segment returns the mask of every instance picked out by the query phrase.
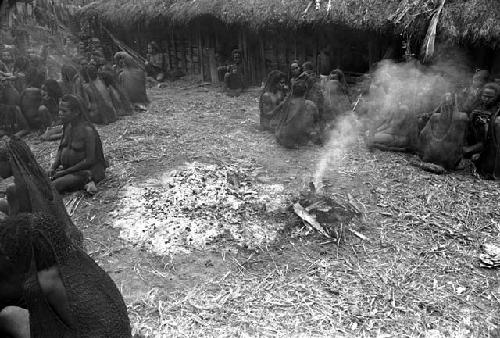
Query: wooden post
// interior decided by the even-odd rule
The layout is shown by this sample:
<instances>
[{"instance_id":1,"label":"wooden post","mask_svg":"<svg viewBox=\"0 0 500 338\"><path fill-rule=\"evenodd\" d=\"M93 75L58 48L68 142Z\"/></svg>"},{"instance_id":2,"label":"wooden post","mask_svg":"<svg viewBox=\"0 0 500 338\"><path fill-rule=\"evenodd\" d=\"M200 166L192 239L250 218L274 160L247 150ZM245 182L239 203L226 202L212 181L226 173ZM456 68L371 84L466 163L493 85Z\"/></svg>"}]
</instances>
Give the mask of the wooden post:
<instances>
[{"instance_id":1,"label":"wooden post","mask_svg":"<svg viewBox=\"0 0 500 338\"><path fill-rule=\"evenodd\" d=\"M258 39L260 55L261 65L260 72L261 72L260 76L261 80L265 78L267 76L266 61L265 57L264 44L264 43L260 33Z\"/></svg>"},{"instance_id":2,"label":"wooden post","mask_svg":"<svg viewBox=\"0 0 500 338\"><path fill-rule=\"evenodd\" d=\"M197 30L198 46L198 57L200 70L202 81L204 81L205 80L204 75L204 71L203 54L203 50L201 33L199 27L199 25Z\"/></svg>"}]
</instances>

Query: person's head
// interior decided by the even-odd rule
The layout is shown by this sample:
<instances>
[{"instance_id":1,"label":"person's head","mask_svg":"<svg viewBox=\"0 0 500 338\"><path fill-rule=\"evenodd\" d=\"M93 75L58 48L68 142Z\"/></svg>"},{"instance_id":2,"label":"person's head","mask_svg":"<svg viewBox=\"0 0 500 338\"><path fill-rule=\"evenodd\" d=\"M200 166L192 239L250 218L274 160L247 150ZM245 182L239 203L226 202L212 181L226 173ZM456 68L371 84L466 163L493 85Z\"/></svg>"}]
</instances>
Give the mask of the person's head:
<instances>
[{"instance_id":1,"label":"person's head","mask_svg":"<svg viewBox=\"0 0 500 338\"><path fill-rule=\"evenodd\" d=\"M52 79L48 79L43 83L41 87L42 96L45 100L46 99L50 98L58 100L60 99L62 95L62 91L57 81Z\"/></svg>"},{"instance_id":2,"label":"person's head","mask_svg":"<svg viewBox=\"0 0 500 338\"><path fill-rule=\"evenodd\" d=\"M314 67L312 62L308 61L307 61L302 64L302 71L305 72L310 72L314 71Z\"/></svg>"},{"instance_id":3,"label":"person's head","mask_svg":"<svg viewBox=\"0 0 500 338\"><path fill-rule=\"evenodd\" d=\"M472 82L472 87L475 88L480 88L486 83L489 76L489 72L486 70L479 70L473 75Z\"/></svg>"},{"instance_id":4,"label":"person's head","mask_svg":"<svg viewBox=\"0 0 500 338\"><path fill-rule=\"evenodd\" d=\"M232 65L231 67L230 65L230 73L235 74L237 74L238 70L238 67L236 65Z\"/></svg>"},{"instance_id":5,"label":"person's head","mask_svg":"<svg viewBox=\"0 0 500 338\"><path fill-rule=\"evenodd\" d=\"M241 59L241 51L238 49L234 49L232 52L233 63L234 61L236 64L240 63Z\"/></svg>"},{"instance_id":6,"label":"person's head","mask_svg":"<svg viewBox=\"0 0 500 338\"><path fill-rule=\"evenodd\" d=\"M286 83L286 77L284 73L278 70L274 70L269 73L266 83L267 90L268 90L275 93L275 92L280 91L285 91Z\"/></svg>"},{"instance_id":7,"label":"person's head","mask_svg":"<svg viewBox=\"0 0 500 338\"><path fill-rule=\"evenodd\" d=\"M302 71L300 66L300 62L297 60L295 60L291 63L290 68L290 72L293 78L299 76Z\"/></svg>"},{"instance_id":8,"label":"person's head","mask_svg":"<svg viewBox=\"0 0 500 338\"><path fill-rule=\"evenodd\" d=\"M83 110L80 100L74 95L65 95L61 100L59 107L59 116L64 124L69 123L82 118Z\"/></svg>"},{"instance_id":9,"label":"person's head","mask_svg":"<svg viewBox=\"0 0 500 338\"><path fill-rule=\"evenodd\" d=\"M292 86L292 95L295 97L304 97L307 88L306 85L305 81L296 81Z\"/></svg>"},{"instance_id":10,"label":"person's head","mask_svg":"<svg viewBox=\"0 0 500 338\"><path fill-rule=\"evenodd\" d=\"M87 66L87 73L89 77L91 80L95 80L97 77L97 67L95 63L96 62L90 62Z\"/></svg>"},{"instance_id":11,"label":"person's head","mask_svg":"<svg viewBox=\"0 0 500 338\"><path fill-rule=\"evenodd\" d=\"M156 53L159 52L159 47L155 41L151 41L147 46L147 53L150 54Z\"/></svg>"},{"instance_id":12,"label":"person's head","mask_svg":"<svg viewBox=\"0 0 500 338\"><path fill-rule=\"evenodd\" d=\"M1 54L1 59L4 63L8 64L12 64L14 62L14 58L11 52L9 51L3 51Z\"/></svg>"},{"instance_id":13,"label":"person's head","mask_svg":"<svg viewBox=\"0 0 500 338\"><path fill-rule=\"evenodd\" d=\"M332 70L329 75L329 80L336 80L340 82L343 82L344 80L344 73L339 69L334 69L336 70Z\"/></svg>"},{"instance_id":14,"label":"person's head","mask_svg":"<svg viewBox=\"0 0 500 338\"><path fill-rule=\"evenodd\" d=\"M62 66L61 71L61 77L64 82L69 82L73 81L74 78L78 72L78 71L74 66L65 64L65 65Z\"/></svg>"},{"instance_id":15,"label":"person's head","mask_svg":"<svg viewBox=\"0 0 500 338\"><path fill-rule=\"evenodd\" d=\"M497 102L500 95L500 87L498 84L494 83L489 83L485 85L484 86L481 92L481 96L480 98L483 105L487 108L491 107L493 105Z\"/></svg>"},{"instance_id":16,"label":"person's head","mask_svg":"<svg viewBox=\"0 0 500 338\"><path fill-rule=\"evenodd\" d=\"M452 93L450 92L446 92L443 96L442 100L442 104L445 106L452 106L454 103L454 98Z\"/></svg>"}]
</instances>

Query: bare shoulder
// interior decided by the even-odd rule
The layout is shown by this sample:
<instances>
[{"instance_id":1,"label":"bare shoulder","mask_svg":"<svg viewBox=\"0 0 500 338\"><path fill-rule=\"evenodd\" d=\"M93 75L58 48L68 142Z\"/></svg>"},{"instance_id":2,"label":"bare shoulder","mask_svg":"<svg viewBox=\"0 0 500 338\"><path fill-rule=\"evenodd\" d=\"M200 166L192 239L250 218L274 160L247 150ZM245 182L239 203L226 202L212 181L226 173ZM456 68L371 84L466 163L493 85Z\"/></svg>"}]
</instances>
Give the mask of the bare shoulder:
<instances>
[{"instance_id":1,"label":"bare shoulder","mask_svg":"<svg viewBox=\"0 0 500 338\"><path fill-rule=\"evenodd\" d=\"M313 101L309 100L305 100L305 105L306 109L313 110L318 110L317 106L316 105Z\"/></svg>"}]
</instances>

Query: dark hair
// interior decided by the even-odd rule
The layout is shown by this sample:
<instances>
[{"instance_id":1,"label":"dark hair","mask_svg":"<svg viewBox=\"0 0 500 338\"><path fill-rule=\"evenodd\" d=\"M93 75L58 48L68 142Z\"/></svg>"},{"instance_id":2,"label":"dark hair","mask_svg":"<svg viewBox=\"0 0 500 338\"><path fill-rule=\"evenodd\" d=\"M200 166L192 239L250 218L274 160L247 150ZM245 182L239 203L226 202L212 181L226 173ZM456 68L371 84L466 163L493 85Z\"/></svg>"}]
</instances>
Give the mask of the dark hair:
<instances>
[{"instance_id":1,"label":"dark hair","mask_svg":"<svg viewBox=\"0 0 500 338\"><path fill-rule=\"evenodd\" d=\"M68 82L72 81L78 72L77 68L71 65L68 65L66 64L62 66L61 70L61 74L63 81Z\"/></svg>"},{"instance_id":2,"label":"dark hair","mask_svg":"<svg viewBox=\"0 0 500 338\"><path fill-rule=\"evenodd\" d=\"M313 71L314 69L313 63L309 61L307 61L302 64L302 70L305 71Z\"/></svg>"},{"instance_id":3,"label":"dark hair","mask_svg":"<svg viewBox=\"0 0 500 338\"><path fill-rule=\"evenodd\" d=\"M72 94L68 94L63 96L61 100L61 104L63 103L67 104L70 109L78 113L79 116L83 116L83 108L81 102L81 100L76 96Z\"/></svg>"},{"instance_id":4,"label":"dark hair","mask_svg":"<svg viewBox=\"0 0 500 338\"><path fill-rule=\"evenodd\" d=\"M62 90L59 84L56 80L51 79L47 79L43 84L45 87L49 97L59 100L62 96Z\"/></svg>"}]
</instances>

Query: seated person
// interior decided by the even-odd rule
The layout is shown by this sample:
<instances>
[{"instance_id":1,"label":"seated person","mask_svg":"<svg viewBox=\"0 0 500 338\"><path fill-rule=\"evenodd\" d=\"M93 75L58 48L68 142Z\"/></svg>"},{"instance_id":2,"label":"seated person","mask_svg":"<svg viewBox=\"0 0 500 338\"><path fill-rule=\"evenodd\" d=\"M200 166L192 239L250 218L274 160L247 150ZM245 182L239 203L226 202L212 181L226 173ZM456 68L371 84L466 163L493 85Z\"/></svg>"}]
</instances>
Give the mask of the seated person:
<instances>
[{"instance_id":1,"label":"seated person","mask_svg":"<svg viewBox=\"0 0 500 338\"><path fill-rule=\"evenodd\" d=\"M382 150L391 151L412 152L417 149L418 137L418 121L415 114L411 113L409 107L405 105L398 105L398 108L394 109L390 109L384 113L378 120L372 122L372 126L369 133L367 144L370 149L376 148Z\"/></svg>"},{"instance_id":2,"label":"seated person","mask_svg":"<svg viewBox=\"0 0 500 338\"><path fill-rule=\"evenodd\" d=\"M318 110L322 124L329 120L325 115L323 90L322 90L319 77L315 75L314 68L312 62L307 61L303 63L302 68L302 72L297 79L305 81L306 87L305 99L314 102Z\"/></svg>"},{"instance_id":3,"label":"seated person","mask_svg":"<svg viewBox=\"0 0 500 338\"><path fill-rule=\"evenodd\" d=\"M64 126L62 139L53 164L48 175L53 179L53 183L56 189L60 192L65 192L79 190L84 188L89 192L96 192L95 184L104 179L106 164L103 152L101 141L97 131L93 125L84 118L83 108L80 101L76 96L70 95L63 96L60 106L60 115Z\"/></svg>"},{"instance_id":4,"label":"seated person","mask_svg":"<svg viewBox=\"0 0 500 338\"><path fill-rule=\"evenodd\" d=\"M84 86L87 92L87 96L89 101L89 113L90 121L97 124L108 124L116 121L117 117L117 114L112 101L109 89L104 82L98 75L96 64L90 63L87 66L88 83Z\"/></svg>"},{"instance_id":5,"label":"seated person","mask_svg":"<svg viewBox=\"0 0 500 338\"><path fill-rule=\"evenodd\" d=\"M160 82L164 80L164 74L163 65L164 61L163 58L163 54L160 49L156 42L153 41L148 44L147 48L146 63L145 61L146 72L147 76L152 78Z\"/></svg>"},{"instance_id":6,"label":"seated person","mask_svg":"<svg viewBox=\"0 0 500 338\"><path fill-rule=\"evenodd\" d=\"M6 214L12 216L25 212L31 213L36 212L44 212L49 213L59 220L60 224L64 224L68 235L76 245L81 246L83 238L81 233L72 222L68 214L60 196L51 183L44 170L40 167L26 143L20 139L14 136L4 136L0 141L0 176L2 179L2 189L7 198L0 201L0 210Z\"/></svg>"},{"instance_id":7,"label":"seated person","mask_svg":"<svg viewBox=\"0 0 500 338\"><path fill-rule=\"evenodd\" d=\"M500 86L495 83L487 83L481 92L480 102L472 111L470 117L471 121L470 125L469 144L464 150L465 155L472 158L480 175L487 179L496 179L500 178L500 158L499 154L500 144L500 121L499 117L500 103Z\"/></svg>"},{"instance_id":8,"label":"seated person","mask_svg":"<svg viewBox=\"0 0 500 338\"><path fill-rule=\"evenodd\" d=\"M339 116L351 110L351 104L347 85L344 74L340 69L337 69L332 71L324 85L325 109L324 118L326 122L330 122Z\"/></svg>"},{"instance_id":9,"label":"seated person","mask_svg":"<svg viewBox=\"0 0 500 338\"><path fill-rule=\"evenodd\" d=\"M444 98L440 106L433 112L425 126L419 134L419 155L424 162L429 162L441 166L447 170L453 170L460 162L463 156L463 148L465 141L465 134L468 122L468 118L466 114L458 111L458 106L454 97L451 93L447 93Z\"/></svg>"},{"instance_id":10,"label":"seated person","mask_svg":"<svg viewBox=\"0 0 500 338\"><path fill-rule=\"evenodd\" d=\"M73 66L68 64L64 64L61 68L61 79L59 83L60 87L62 91L62 95L72 94L76 94L75 82L75 78L78 74L78 70Z\"/></svg>"},{"instance_id":11,"label":"seated person","mask_svg":"<svg viewBox=\"0 0 500 338\"><path fill-rule=\"evenodd\" d=\"M298 60L294 60L291 64L290 67L289 84L289 88L291 89L293 85L300 75L302 73L302 69Z\"/></svg>"},{"instance_id":12,"label":"seated person","mask_svg":"<svg viewBox=\"0 0 500 338\"><path fill-rule=\"evenodd\" d=\"M287 99L283 105L283 111L278 122L275 133L278 143L287 148L298 148L299 146L306 145L311 141L315 143L321 143L321 131L319 125L319 115L318 110L314 102L305 99L306 89L306 85L304 81L298 81L293 84L291 97Z\"/></svg>"},{"instance_id":13,"label":"seated person","mask_svg":"<svg viewBox=\"0 0 500 338\"><path fill-rule=\"evenodd\" d=\"M0 221L0 337L21 337L29 332L31 337L108 337L124 338L131 337L131 330L126 306L120 292L111 278L92 258L70 241L60 223L49 214L37 213L12 216ZM1 311L8 307L19 311Z\"/></svg>"},{"instance_id":14,"label":"seated person","mask_svg":"<svg viewBox=\"0 0 500 338\"><path fill-rule=\"evenodd\" d=\"M39 88L27 88L21 93L20 104L20 108L23 115L25 117L29 127L32 130L44 130L52 125L52 117L48 109L40 109L42 102L42 90Z\"/></svg>"},{"instance_id":15,"label":"seated person","mask_svg":"<svg viewBox=\"0 0 500 338\"><path fill-rule=\"evenodd\" d=\"M480 101L481 91L483 87L486 83L488 81L489 73L487 70L479 70L473 75L472 80L471 86L462 92L461 98L462 100L461 106L461 110L469 114L471 113L474 108L478 105Z\"/></svg>"},{"instance_id":16,"label":"seated person","mask_svg":"<svg viewBox=\"0 0 500 338\"><path fill-rule=\"evenodd\" d=\"M112 104L117 116L123 116L132 115L134 107L126 95L118 84L117 85L116 78L114 72L110 70L105 67L100 71L98 75L101 80L102 80L108 91L111 99Z\"/></svg>"},{"instance_id":17,"label":"seated person","mask_svg":"<svg viewBox=\"0 0 500 338\"><path fill-rule=\"evenodd\" d=\"M120 87L127 96L132 104L137 108L141 110L146 110L146 106L150 103L146 93L146 73L140 68L139 68L133 58L127 52L117 52L114 57L116 63L120 70L118 76L118 82Z\"/></svg>"},{"instance_id":18,"label":"seated person","mask_svg":"<svg viewBox=\"0 0 500 338\"><path fill-rule=\"evenodd\" d=\"M0 76L0 135L15 134L21 136L29 133L29 127L27 122L19 107L20 99L20 95L10 81L15 77L9 75L6 78L5 74Z\"/></svg>"},{"instance_id":19,"label":"seated person","mask_svg":"<svg viewBox=\"0 0 500 338\"><path fill-rule=\"evenodd\" d=\"M278 106L284 101L286 94L286 78L285 74L277 70L275 70L270 72L267 78L265 86L261 94L259 102L260 118L260 124L263 129L274 131L276 118L280 109Z\"/></svg>"},{"instance_id":20,"label":"seated person","mask_svg":"<svg viewBox=\"0 0 500 338\"><path fill-rule=\"evenodd\" d=\"M228 66L228 73L225 74L224 81L224 85L223 90L231 97L236 97L240 95L243 91L245 86L244 83L243 76L241 72L239 72L238 66L234 65Z\"/></svg>"}]
</instances>

